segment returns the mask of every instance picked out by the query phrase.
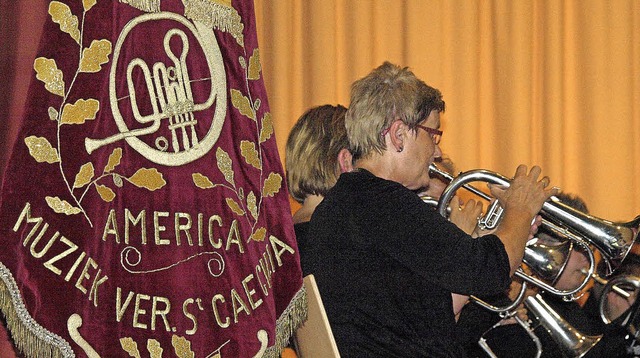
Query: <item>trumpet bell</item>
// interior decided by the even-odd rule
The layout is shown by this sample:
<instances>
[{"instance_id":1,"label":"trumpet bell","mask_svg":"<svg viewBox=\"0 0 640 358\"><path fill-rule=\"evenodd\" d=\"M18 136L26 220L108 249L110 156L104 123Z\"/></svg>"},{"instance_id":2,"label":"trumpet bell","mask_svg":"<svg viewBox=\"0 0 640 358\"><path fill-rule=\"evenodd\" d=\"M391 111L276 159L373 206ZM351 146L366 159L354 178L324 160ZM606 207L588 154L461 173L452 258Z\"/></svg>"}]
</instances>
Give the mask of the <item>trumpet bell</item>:
<instances>
[{"instance_id":1,"label":"trumpet bell","mask_svg":"<svg viewBox=\"0 0 640 358\"><path fill-rule=\"evenodd\" d=\"M546 219L565 227L578 234L584 239L596 247L603 257L607 265L607 275L613 273L620 265L630 251L637 240L640 229L640 216L626 223L616 223L589 215L571 207L563 203L556 197L552 197L549 201L545 202L543 206L542 216Z\"/></svg>"},{"instance_id":2,"label":"trumpet bell","mask_svg":"<svg viewBox=\"0 0 640 358\"><path fill-rule=\"evenodd\" d=\"M565 355L571 357L582 357L601 340L602 335L593 336L583 334L572 326L547 304L539 294L525 298L524 304L535 317L539 323L543 326Z\"/></svg>"},{"instance_id":3,"label":"trumpet bell","mask_svg":"<svg viewBox=\"0 0 640 358\"><path fill-rule=\"evenodd\" d=\"M573 248L573 242L568 240L560 242L556 244L547 244L543 243L539 240L532 241L526 245L524 254L523 261L536 276L551 285L554 285L566 267L570 254Z\"/></svg>"}]
</instances>

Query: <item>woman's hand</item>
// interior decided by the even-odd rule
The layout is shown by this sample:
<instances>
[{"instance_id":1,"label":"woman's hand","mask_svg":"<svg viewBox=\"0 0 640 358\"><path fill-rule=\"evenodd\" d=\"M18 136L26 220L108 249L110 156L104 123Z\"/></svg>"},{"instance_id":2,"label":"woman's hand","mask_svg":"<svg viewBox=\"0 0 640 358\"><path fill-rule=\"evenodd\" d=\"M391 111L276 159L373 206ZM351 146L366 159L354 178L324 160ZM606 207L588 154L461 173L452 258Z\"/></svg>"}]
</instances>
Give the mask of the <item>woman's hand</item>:
<instances>
[{"instance_id":1,"label":"woman's hand","mask_svg":"<svg viewBox=\"0 0 640 358\"><path fill-rule=\"evenodd\" d=\"M529 232L528 241L534 238L535 234L536 235L539 228L542 223L542 216L538 215L537 214L533 221Z\"/></svg>"},{"instance_id":2,"label":"woman's hand","mask_svg":"<svg viewBox=\"0 0 640 358\"><path fill-rule=\"evenodd\" d=\"M497 185L490 184L489 187L492 195L498 199L505 210L513 208L521 212L524 211L529 213L531 219L541 210L543 203L553 195L558 194L559 189L555 187L547 189L550 183L550 179L546 176L539 180L538 179L541 173L541 168L534 165L528 173L526 165L520 165L517 169L514 177L510 184L507 188Z\"/></svg>"},{"instance_id":3,"label":"woman's hand","mask_svg":"<svg viewBox=\"0 0 640 358\"><path fill-rule=\"evenodd\" d=\"M472 199L465 204L461 202L458 196L454 196L450 203L451 214L450 215L449 220L469 235L472 235L477 225L477 222L482 212L483 206L480 201L477 202Z\"/></svg>"}]
</instances>

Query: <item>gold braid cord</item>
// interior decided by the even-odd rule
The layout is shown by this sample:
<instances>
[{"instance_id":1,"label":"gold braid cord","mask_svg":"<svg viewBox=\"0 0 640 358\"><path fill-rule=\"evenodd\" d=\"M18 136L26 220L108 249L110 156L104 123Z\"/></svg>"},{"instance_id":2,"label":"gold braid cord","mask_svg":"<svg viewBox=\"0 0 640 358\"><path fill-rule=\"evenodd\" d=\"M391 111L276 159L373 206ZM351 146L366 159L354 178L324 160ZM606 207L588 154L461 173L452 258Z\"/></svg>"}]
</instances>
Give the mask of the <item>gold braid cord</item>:
<instances>
[{"instance_id":1,"label":"gold braid cord","mask_svg":"<svg viewBox=\"0 0 640 358\"><path fill-rule=\"evenodd\" d=\"M279 357L282 351L287 345L296 330L306 321L308 312L308 306L306 292L304 284L292 299L288 306L283 312L276 322L276 340L275 345L268 348L267 349L264 355L265 358L274 358Z\"/></svg>"}]
</instances>

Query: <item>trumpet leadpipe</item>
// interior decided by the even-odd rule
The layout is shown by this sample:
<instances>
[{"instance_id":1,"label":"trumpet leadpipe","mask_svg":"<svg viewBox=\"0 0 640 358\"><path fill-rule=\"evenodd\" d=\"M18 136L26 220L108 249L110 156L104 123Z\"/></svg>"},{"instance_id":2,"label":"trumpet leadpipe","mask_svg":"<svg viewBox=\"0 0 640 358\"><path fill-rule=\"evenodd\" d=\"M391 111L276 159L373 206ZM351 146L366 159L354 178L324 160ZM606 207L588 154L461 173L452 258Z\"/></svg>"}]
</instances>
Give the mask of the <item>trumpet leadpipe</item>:
<instances>
[{"instance_id":1,"label":"trumpet leadpipe","mask_svg":"<svg viewBox=\"0 0 640 358\"><path fill-rule=\"evenodd\" d=\"M628 299L631 297L631 293L623 289L617 285L613 285L611 289L611 290L615 292L619 295L626 299ZM596 282L604 286L606 286L609 282L609 281L605 279L594 273L591 276L595 282ZM587 271L583 269L582 273L586 275L589 273Z\"/></svg>"}]
</instances>

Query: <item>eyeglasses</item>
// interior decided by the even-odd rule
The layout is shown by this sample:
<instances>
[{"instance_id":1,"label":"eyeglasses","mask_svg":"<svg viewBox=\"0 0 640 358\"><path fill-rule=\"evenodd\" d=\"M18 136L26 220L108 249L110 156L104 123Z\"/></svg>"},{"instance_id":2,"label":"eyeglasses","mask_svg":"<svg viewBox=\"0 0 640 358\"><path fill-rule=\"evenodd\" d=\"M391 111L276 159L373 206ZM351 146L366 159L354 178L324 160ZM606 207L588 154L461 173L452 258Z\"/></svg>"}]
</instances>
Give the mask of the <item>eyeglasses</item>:
<instances>
[{"instance_id":1,"label":"eyeglasses","mask_svg":"<svg viewBox=\"0 0 640 358\"><path fill-rule=\"evenodd\" d=\"M443 134L443 131L436 129L417 124L416 123L415 127L425 130L428 133L435 145L437 145L440 143L442 134ZM390 127L385 129L381 132L381 136L383 137L390 131Z\"/></svg>"},{"instance_id":2,"label":"eyeglasses","mask_svg":"<svg viewBox=\"0 0 640 358\"><path fill-rule=\"evenodd\" d=\"M443 131L436 129L416 124L415 126L418 128L425 130L430 136L435 145L439 145Z\"/></svg>"}]
</instances>

